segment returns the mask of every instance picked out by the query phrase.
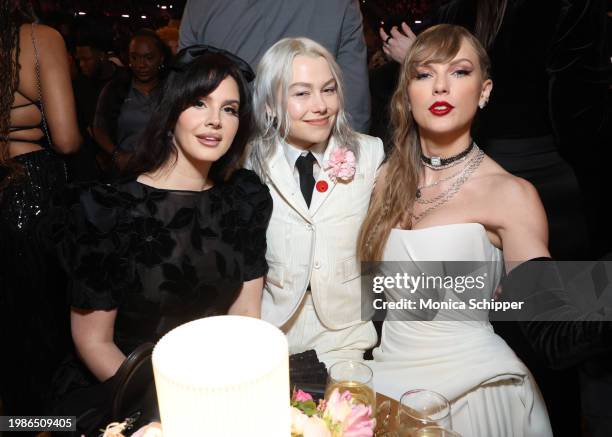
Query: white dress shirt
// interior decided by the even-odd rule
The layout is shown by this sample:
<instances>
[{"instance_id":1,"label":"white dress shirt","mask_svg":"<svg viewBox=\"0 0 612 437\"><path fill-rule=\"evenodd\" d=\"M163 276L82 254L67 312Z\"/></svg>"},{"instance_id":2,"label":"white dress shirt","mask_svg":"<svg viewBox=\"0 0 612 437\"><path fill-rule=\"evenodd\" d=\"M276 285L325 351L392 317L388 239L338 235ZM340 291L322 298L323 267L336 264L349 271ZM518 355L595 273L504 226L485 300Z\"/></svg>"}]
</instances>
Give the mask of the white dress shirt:
<instances>
[{"instance_id":1,"label":"white dress shirt","mask_svg":"<svg viewBox=\"0 0 612 437\"><path fill-rule=\"evenodd\" d=\"M324 165L323 160L327 144L316 144L308 149L300 149L285 142L283 144L284 154L289 164L298 187L300 186L299 173L295 165L297 160L301 156L306 156L310 151L317 161L313 165L313 175L316 181L318 179L320 172Z\"/></svg>"}]
</instances>

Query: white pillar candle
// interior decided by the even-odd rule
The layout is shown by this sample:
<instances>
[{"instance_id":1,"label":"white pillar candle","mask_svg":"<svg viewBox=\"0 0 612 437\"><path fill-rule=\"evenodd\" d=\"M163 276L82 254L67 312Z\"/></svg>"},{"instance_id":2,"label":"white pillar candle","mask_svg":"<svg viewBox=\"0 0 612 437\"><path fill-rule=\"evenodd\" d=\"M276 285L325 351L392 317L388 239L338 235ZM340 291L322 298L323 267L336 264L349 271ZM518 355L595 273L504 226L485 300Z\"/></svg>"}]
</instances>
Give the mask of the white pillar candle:
<instances>
[{"instance_id":1,"label":"white pillar candle","mask_svg":"<svg viewBox=\"0 0 612 437\"><path fill-rule=\"evenodd\" d=\"M290 435L288 347L285 336L279 329L268 323L257 319L237 316L220 316L197 320L178 327L166 334L155 347L152 358L157 394L164 437L198 437L248 436L285 437Z\"/></svg>"}]
</instances>

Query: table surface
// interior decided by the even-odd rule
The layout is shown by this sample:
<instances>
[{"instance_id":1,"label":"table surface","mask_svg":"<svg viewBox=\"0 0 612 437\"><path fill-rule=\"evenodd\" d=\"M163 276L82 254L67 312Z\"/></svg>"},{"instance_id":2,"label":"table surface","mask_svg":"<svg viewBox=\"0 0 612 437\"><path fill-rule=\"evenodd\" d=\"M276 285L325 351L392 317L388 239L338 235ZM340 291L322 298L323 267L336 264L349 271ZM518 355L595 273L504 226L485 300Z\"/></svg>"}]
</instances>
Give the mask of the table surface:
<instances>
[{"instance_id":1,"label":"table surface","mask_svg":"<svg viewBox=\"0 0 612 437\"><path fill-rule=\"evenodd\" d=\"M381 404L386 401L390 401L390 408L388 417L392 418L396 417L398 406L399 402L380 393L376 393L376 398L377 410ZM393 419L388 425L386 431L392 431L396 428L396 423ZM381 424L382 417L377 417L377 430Z\"/></svg>"},{"instance_id":2,"label":"table surface","mask_svg":"<svg viewBox=\"0 0 612 437\"><path fill-rule=\"evenodd\" d=\"M388 397L380 393L376 393L376 398L377 406L380 406L383 402L388 401L390 402L390 416L393 417L397 414L398 401ZM50 437L50 433L40 433L35 437ZM394 426L392 426L387 430L392 430Z\"/></svg>"}]
</instances>

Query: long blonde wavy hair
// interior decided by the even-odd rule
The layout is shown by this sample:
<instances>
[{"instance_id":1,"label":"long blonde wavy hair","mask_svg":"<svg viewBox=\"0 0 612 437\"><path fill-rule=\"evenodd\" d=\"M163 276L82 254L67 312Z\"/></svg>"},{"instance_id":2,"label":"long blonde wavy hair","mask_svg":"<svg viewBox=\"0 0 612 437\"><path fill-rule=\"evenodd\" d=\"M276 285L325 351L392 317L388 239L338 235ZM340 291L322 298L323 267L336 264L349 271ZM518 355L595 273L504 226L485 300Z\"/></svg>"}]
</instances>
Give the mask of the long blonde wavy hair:
<instances>
[{"instance_id":1,"label":"long blonde wavy hair","mask_svg":"<svg viewBox=\"0 0 612 437\"><path fill-rule=\"evenodd\" d=\"M476 51L482 73L483 81L489 78L490 62L486 51L478 40L467 30L461 26L442 24L428 29L418 36L402 64L398 84L390 104L392 135L392 149L386 162L384 185L376 187L368 213L362 225L358 242L358 254L361 260L366 261L380 260L389 235L393 227L400 223L406 230L411 227L409 215L412 210L418 183L418 177L422 169L420 157L421 149L418 127L410 110L408 86L416 76L418 66L424 62L441 63L450 62L458 53L464 40L468 41Z\"/></svg>"}]
</instances>

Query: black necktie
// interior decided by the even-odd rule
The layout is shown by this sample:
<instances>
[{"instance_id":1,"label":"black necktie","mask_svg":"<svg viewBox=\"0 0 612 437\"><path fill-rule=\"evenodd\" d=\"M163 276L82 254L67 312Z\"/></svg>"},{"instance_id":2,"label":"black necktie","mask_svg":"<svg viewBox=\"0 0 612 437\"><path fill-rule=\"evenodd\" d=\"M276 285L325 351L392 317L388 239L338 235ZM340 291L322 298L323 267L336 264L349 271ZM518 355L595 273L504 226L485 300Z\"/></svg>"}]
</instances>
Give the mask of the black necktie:
<instances>
[{"instance_id":1,"label":"black necktie","mask_svg":"<svg viewBox=\"0 0 612 437\"><path fill-rule=\"evenodd\" d=\"M309 151L307 155L301 155L297 160L295 165L299 174L300 188L307 205L310 206L313 191L315 184L315 180L313 174L313 166L316 160L312 153Z\"/></svg>"}]
</instances>

